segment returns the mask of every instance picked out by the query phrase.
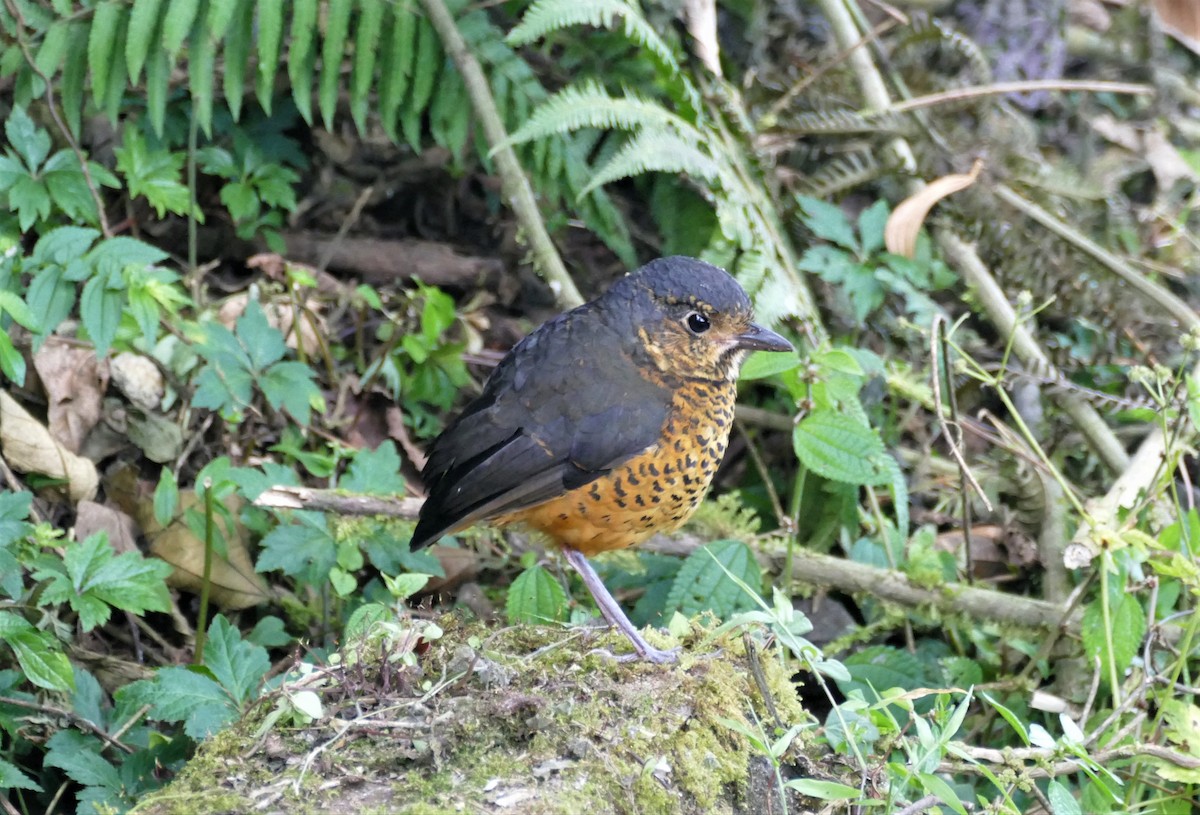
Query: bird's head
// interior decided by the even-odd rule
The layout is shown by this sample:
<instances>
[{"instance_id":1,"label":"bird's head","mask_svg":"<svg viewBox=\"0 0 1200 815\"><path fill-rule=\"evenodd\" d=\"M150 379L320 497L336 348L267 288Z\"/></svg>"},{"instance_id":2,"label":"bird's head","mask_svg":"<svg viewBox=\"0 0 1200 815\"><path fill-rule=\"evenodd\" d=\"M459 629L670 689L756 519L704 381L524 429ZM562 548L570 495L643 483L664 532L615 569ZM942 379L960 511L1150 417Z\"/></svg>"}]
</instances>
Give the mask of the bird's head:
<instances>
[{"instance_id":1,"label":"bird's head","mask_svg":"<svg viewBox=\"0 0 1200 815\"><path fill-rule=\"evenodd\" d=\"M793 351L793 347L787 340L770 330L754 323L750 299L736 280L726 272L708 263L687 257L667 257L649 263L620 282L611 292L621 288L632 294L631 312L642 345L659 370L677 377L732 381L737 378L742 363L750 351Z\"/></svg>"}]
</instances>

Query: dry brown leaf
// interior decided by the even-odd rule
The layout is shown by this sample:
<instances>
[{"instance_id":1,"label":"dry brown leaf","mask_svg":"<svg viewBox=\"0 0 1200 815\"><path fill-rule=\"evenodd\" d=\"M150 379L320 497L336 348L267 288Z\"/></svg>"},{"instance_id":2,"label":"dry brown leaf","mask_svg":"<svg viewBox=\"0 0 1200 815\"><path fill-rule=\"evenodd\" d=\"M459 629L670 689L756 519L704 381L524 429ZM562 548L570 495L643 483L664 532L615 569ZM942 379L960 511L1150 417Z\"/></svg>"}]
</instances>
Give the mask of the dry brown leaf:
<instances>
[{"instance_id":1,"label":"dry brown leaf","mask_svg":"<svg viewBox=\"0 0 1200 815\"><path fill-rule=\"evenodd\" d=\"M74 531L76 540L83 540L98 532L105 532L114 551L121 553L137 551L135 521L124 512L92 501L83 501L78 504Z\"/></svg>"},{"instance_id":2,"label":"dry brown leaf","mask_svg":"<svg viewBox=\"0 0 1200 815\"><path fill-rule=\"evenodd\" d=\"M1198 175L1158 127L1146 128L1119 121L1108 113L1092 117L1091 127L1107 140L1126 149L1145 161L1151 170L1161 191L1167 192L1181 179L1196 180Z\"/></svg>"},{"instance_id":3,"label":"dry brown leaf","mask_svg":"<svg viewBox=\"0 0 1200 815\"><path fill-rule=\"evenodd\" d=\"M164 529L154 514L151 487L137 475L131 466L107 474L105 482L106 492L114 502L133 517L150 543L150 552L174 566L174 570L168 580L169 586L198 594L202 584L204 549L204 541L194 535L182 519L185 508L199 508L199 502L194 493L183 493L180 497L181 508L175 520ZM214 553L210 577L210 596L220 608L236 610L259 604L269 599L269 592L261 577L254 571L247 545L245 531L239 524L231 533L218 515L215 521L223 532L228 557ZM238 517L241 502L232 496L224 503L234 518Z\"/></svg>"},{"instance_id":4,"label":"dry brown leaf","mask_svg":"<svg viewBox=\"0 0 1200 815\"><path fill-rule=\"evenodd\" d=\"M970 187L977 179L983 167L983 160L977 159L969 173L947 175L933 181L916 193L903 201L893 210L887 222L884 235L886 248L891 253L910 258L914 257L917 238L929 212L937 202L954 193Z\"/></svg>"},{"instance_id":5,"label":"dry brown leaf","mask_svg":"<svg viewBox=\"0 0 1200 815\"><path fill-rule=\"evenodd\" d=\"M1200 4L1193 0L1154 0L1152 7L1159 24L1164 31L1195 53L1200 54Z\"/></svg>"},{"instance_id":6,"label":"dry brown leaf","mask_svg":"<svg viewBox=\"0 0 1200 815\"><path fill-rule=\"evenodd\" d=\"M74 346L52 337L46 344L33 355L33 364L41 380L48 399L47 417L50 432L64 447L74 453L78 453L86 436L100 419L102 398L108 382L108 365L97 358L94 349Z\"/></svg>"},{"instance_id":7,"label":"dry brown leaf","mask_svg":"<svg viewBox=\"0 0 1200 815\"><path fill-rule=\"evenodd\" d=\"M231 533L218 516L214 521L224 532L226 557L214 552L210 572L210 598L218 607L228 610L239 610L263 603L271 598L263 578L255 572L245 539L245 530L239 525ZM198 594L203 583L204 541L193 533L180 516L164 529L158 523L149 502L142 502L134 514L150 541L150 552L170 564L174 569L167 582L171 587ZM181 494L180 501L182 509L199 507L199 501L194 494ZM238 512L238 502L231 499L225 503L236 519Z\"/></svg>"},{"instance_id":8,"label":"dry brown leaf","mask_svg":"<svg viewBox=\"0 0 1200 815\"><path fill-rule=\"evenodd\" d=\"M479 571L479 556L474 550L437 544L429 548L430 554L437 558L445 573L444 577L432 577L422 590L422 594L433 594L450 589L474 578Z\"/></svg>"},{"instance_id":9,"label":"dry brown leaf","mask_svg":"<svg viewBox=\"0 0 1200 815\"><path fill-rule=\"evenodd\" d=\"M39 473L65 481L68 494L72 501L89 500L95 496L99 481L95 466L90 460L76 455L54 439L48 429L31 415L5 391L0 391L0 449L13 470L24 473Z\"/></svg>"}]
</instances>

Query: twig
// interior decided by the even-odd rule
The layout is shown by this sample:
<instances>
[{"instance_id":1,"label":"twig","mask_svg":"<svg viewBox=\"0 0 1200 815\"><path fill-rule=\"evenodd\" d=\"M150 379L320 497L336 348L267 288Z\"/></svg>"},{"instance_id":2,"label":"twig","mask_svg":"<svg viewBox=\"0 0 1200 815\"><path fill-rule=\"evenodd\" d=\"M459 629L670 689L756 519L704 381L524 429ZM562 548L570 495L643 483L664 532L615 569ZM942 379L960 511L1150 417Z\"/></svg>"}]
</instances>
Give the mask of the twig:
<instances>
[{"instance_id":1,"label":"twig","mask_svg":"<svg viewBox=\"0 0 1200 815\"><path fill-rule=\"evenodd\" d=\"M1069 92L1076 91L1137 95L1154 95L1155 89L1151 86L1143 84L1088 80L1027 80L996 83L990 85L965 87L913 98L890 104L883 112L902 112L986 96L1032 92L1044 90Z\"/></svg>"},{"instance_id":2,"label":"twig","mask_svg":"<svg viewBox=\"0 0 1200 815\"><path fill-rule=\"evenodd\" d=\"M964 753L980 764L1012 766L1014 762L1036 762L1035 766L1019 767L1019 771L1027 779L1051 778L1083 771L1085 763L1076 758L1048 763L1058 753L1058 748L1013 748L1002 750L987 748L974 747L962 749ZM1107 750L1098 751L1089 756L1090 762L1102 766L1121 759L1147 757L1155 758L1185 769L1200 769L1200 758L1182 754L1156 744L1133 744ZM938 767L939 772L959 773L976 771L976 765L969 762L943 761Z\"/></svg>"},{"instance_id":3,"label":"twig","mask_svg":"<svg viewBox=\"0 0 1200 815\"><path fill-rule=\"evenodd\" d=\"M929 794L922 798L903 808L894 812L893 815L916 815L927 810L933 806L938 804L942 801L937 795Z\"/></svg>"},{"instance_id":4,"label":"twig","mask_svg":"<svg viewBox=\"0 0 1200 815\"><path fill-rule=\"evenodd\" d=\"M930 352L933 375L933 389L935 408L934 414L946 438L951 454L958 464L961 476L974 490L981 499L989 512L993 512L993 506L971 471L961 453L962 431L957 422L957 413L951 378L951 368L945 343L939 341L944 339L945 318L939 313L934 318L931 330ZM941 375L943 366L950 398L951 416L955 421L954 434L947 423L941 395ZM939 353L939 344L941 344L941 367L938 363ZM964 516L964 527L969 523L969 519Z\"/></svg>"},{"instance_id":5,"label":"twig","mask_svg":"<svg viewBox=\"0 0 1200 815\"><path fill-rule=\"evenodd\" d=\"M572 308L583 303L583 299L563 263L546 229L529 183L512 148L506 144L508 136L483 71L457 28L454 19L443 0L421 0L422 5L463 79L474 110L479 117L490 149L494 151L494 156L503 191L525 233L531 247L535 265L548 281L561 307Z\"/></svg>"},{"instance_id":6,"label":"twig","mask_svg":"<svg viewBox=\"0 0 1200 815\"><path fill-rule=\"evenodd\" d=\"M131 754L135 752L134 748L128 746L87 719L69 710L52 705L33 702L14 697L0 696L0 704L6 704L41 713L68 719L75 726L96 736L109 745L127 754Z\"/></svg>"},{"instance_id":7,"label":"twig","mask_svg":"<svg viewBox=\"0 0 1200 815\"><path fill-rule=\"evenodd\" d=\"M346 515L379 515L415 521L424 499L397 497L390 498L364 495L353 495L331 490L314 489L305 487L276 486L263 492L255 501L255 505L269 508L326 511Z\"/></svg>"}]
</instances>

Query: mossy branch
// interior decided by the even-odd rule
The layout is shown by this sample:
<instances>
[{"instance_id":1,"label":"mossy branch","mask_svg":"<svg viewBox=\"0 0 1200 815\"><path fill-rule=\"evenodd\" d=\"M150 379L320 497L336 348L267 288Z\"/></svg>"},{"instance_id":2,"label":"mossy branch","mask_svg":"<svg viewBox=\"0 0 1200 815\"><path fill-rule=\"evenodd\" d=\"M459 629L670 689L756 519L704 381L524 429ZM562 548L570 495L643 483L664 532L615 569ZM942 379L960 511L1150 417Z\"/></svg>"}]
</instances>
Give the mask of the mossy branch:
<instances>
[{"instance_id":1,"label":"mossy branch","mask_svg":"<svg viewBox=\"0 0 1200 815\"><path fill-rule=\"evenodd\" d=\"M508 136L486 78L479 64L465 42L443 0L420 0L426 13L463 78L473 109L480 119L489 148L495 149L496 168L505 197L509 202L529 242L535 266L554 291L559 305L564 308L572 308L583 303L583 299L561 259L549 235L537 206L532 189L516 155L510 146L505 146Z\"/></svg>"}]
</instances>

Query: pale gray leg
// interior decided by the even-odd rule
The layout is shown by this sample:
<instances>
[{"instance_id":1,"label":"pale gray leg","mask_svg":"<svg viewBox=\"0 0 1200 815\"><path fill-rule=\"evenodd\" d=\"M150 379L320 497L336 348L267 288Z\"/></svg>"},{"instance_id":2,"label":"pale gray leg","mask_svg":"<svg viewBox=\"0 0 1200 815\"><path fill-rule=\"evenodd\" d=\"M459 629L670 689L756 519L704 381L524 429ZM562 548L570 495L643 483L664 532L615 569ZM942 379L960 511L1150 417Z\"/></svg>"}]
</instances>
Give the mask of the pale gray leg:
<instances>
[{"instance_id":1,"label":"pale gray leg","mask_svg":"<svg viewBox=\"0 0 1200 815\"><path fill-rule=\"evenodd\" d=\"M602 582L600 578L583 554L576 550L563 546L564 554L569 564L577 571L596 602L604 618L612 625L620 629L631 642L638 656L642 659L656 663L674 663L677 659L677 649L670 651L664 651L653 647L641 636Z\"/></svg>"}]
</instances>

